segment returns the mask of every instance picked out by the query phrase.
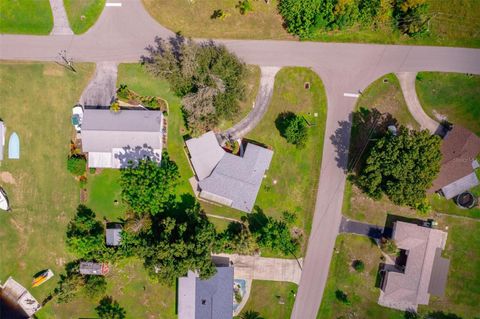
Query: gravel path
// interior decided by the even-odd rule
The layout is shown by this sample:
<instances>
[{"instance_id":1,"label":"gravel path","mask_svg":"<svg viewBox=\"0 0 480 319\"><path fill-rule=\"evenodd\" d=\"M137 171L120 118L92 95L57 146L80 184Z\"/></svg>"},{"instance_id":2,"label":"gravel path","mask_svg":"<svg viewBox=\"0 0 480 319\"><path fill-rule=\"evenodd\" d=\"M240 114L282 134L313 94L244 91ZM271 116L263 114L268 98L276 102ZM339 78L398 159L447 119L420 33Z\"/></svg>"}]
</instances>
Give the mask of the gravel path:
<instances>
[{"instance_id":1,"label":"gravel path","mask_svg":"<svg viewBox=\"0 0 480 319\"><path fill-rule=\"evenodd\" d=\"M267 110L273 94L274 83L276 74L281 69L278 67L261 67L261 78L259 91L252 111L242 120L231 128L222 133L223 136L235 140L243 137L257 126L265 114Z\"/></svg>"},{"instance_id":2,"label":"gravel path","mask_svg":"<svg viewBox=\"0 0 480 319\"><path fill-rule=\"evenodd\" d=\"M96 70L94 76L81 95L79 103L85 107L95 108L96 107L109 107L114 100L116 95L117 68L117 64L113 62L101 62L96 64Z\"/></svg>"},{"instance_id":3,"label":"gravel path","mask_svg":"<svg viewBox=\"0 0 480 319\"><path fill-rule=\"evenodd\" d=\"M72 35L74 34L70 27L67 15L64 7L63 0L50 0L50 4L52 11L54 22L54 26L50 34L53 35Z\"/></svg>"},{"instance_id":4,"label":"gravel path","mask_svg":"<svg viewBox=\"0 0 480 319\"><path fill-rule=\"evenodd\" d=\"M441 128L440 124L428 116L423 109L419 101L416 91L415 84L417 72L402 72L396 74L399 80L404 97L408 108L410 112L415 119L420 125L422 129L427 129L433 134L438 133Z\"/></svg>"}]
</instances>

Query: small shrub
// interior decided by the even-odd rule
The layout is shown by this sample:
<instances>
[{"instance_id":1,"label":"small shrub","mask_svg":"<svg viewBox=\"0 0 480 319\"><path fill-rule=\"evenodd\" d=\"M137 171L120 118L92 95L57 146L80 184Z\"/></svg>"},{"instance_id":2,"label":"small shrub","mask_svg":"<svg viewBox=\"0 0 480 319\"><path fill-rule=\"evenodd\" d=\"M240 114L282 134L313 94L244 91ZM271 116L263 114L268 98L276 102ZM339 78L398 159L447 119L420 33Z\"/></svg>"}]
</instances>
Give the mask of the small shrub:
<instances>
[{"instance_id":1,"label":"small shrub","mask_svg":"<svg viewBox=\"0 0 480 319\"><path fill-rule=\"evenodd\" d=\"M363 261L359 260L355 260L352 265L354 269L358 272L363 272L365 268L365 265Z\"/></svg>"},{"instance_id":2,"label":"small shrub","mask_svg":"<svg viewBox=\"0 0 480 319\"><path fill-rule=\"evenodd\" d=\"M111 111L115 112L119 112L120 110L120 106L118 100L116 100L111 104L110 109Z\"/></svg>"},{"instance_id":3,"label":"small shrub","mask_svg":"<svg viewBox=\"0 0 480 319\"><path fill-rule=\"evenodd\" d=\"M89 173L93 175L94 174L96 173L96 168L91 167L90 169L89 167Z\"/></svg>"},{"instance_id":4,"label":"small shrub","mask_svg":"<svg viewBox=\"0 0 480 319\"><path fill-rule=\"evenodd\" d=\"M126 84L120 84L119 88L117 90L117 96L120 98L124 99L128 99L129 97L129 90Z\"/></svg>"},{"instance_id":5,"label":"small shrub","mask_svg":"<svg viewBox=\"0 0 480 319\"><path fill-rule=\"evenodd\" d=\"M210 17L212 19L224 20L231 15L229 14L231 13L227 13L221 9L216 9L218 10L214 10L214 11Z\"/></svg>"},{"instance_id":6,"label":"small shrub","mask_svg":"<svg viewBox=\"0 0 480 319\"><path fill-rule=\"evenodd\" d=\"M67 161L67 170L71 173L76 176L80 176L84 174L86 171L86 160L83 156L79 156L73 155L75 156L70 156Z\"/></svg>"},{"instance_id":7,"label":"small shrub","mask_svg":"<svg viewBox=\"0 0 480 319\"><path fill-rule=\"evenodd\" d=\"M79 186L81 189L85 189L87 184L87 177L85 176L80 176L79 181Z\"/></svg>"},{"instance_id":8,"label":"small shrub","mask_svg":"<svg viewBox=\"0 0 480 319\"><path fill-rule=\"evenodd\" d=\"M237 303L241 303L242 299L243 299L241 295L239 290L235 290L234 293L235 300Z\"/></svg>"},{"instance_id":9,"label":"small shrub","mask_svg":"<svg viewBox=\"0 0 480 319\"><path fill-rule=\"evenodd\" d=\"M346 305L350 305L351 303L349 299L348 300L348 295L344 292L340 290L337 289L335 292L336 299L342 303Z\"/></svg>"},{"instance_id":10,"label":"small shrub","mask_svg":"<svg viewBox=\"0 0 480 319\"><path fill-rule=\"evenodd\" d=\"M253 8L251 3L250 0L242 0L240 1L239 1L236 7L237 8L238 8L242 16L249 12L253 11Z\"/></svg>"},{"instance_id":11,"label":"small shrub","mask_svg":"<svg viewBox=\"0 0 480 319\"><path fill-rule=\"evenodd\" d=\"M380 245L381 250L387 254L390 255L397 255L399 251L399 250L394 241L394 240L383 237L381 240Z\"/></svg>"}]
</instances>

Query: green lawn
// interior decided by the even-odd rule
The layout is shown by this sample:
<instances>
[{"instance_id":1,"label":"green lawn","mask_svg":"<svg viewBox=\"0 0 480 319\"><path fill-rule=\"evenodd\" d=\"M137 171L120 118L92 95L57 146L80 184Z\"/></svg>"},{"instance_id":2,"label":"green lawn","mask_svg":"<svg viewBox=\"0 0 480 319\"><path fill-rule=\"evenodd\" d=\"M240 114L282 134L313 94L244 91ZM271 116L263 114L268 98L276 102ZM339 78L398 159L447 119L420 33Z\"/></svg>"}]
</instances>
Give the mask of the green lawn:
<instances>
[{"instance_id":1,"label":"green lawn","mask_svg":"<svg viewBox=\"0 0 480 319\"><path fill-rule=\"evenodd\" d=\"M66 161L69 150L69 142L74 133L70 123L71 109L77 101L83 89L93 75L94 66L90 64L76 64L77 74L53 63L1 63L0 68L0 94L2 98L0 114L7 128L7 138L14 131L20 136L21 154L20 160L4 160L1 164L1 185L7 190L12 206L12 213L0 213L0 252L0 281L5 281L8 276L12 276L23 285L30 287L33 274L47 268L52 269L57 276L40 287L31 290L32 294L41 302L53 288L64 264L74 257L66 252L65 241L66 226L75 213L75 209L79 202L79 185L66 169ZM43 317L43 313L53 313L49 304L38 316ZM6 183L5 174L11 174L14 183Z\"/></svg>"},{"instance_id":2,"label":"green lawn","mask_svg":"<svg viewBox=\"0 0 480 319\"><path fill-rule=\"evenodd\" d=\"M0 3L0 33L27 34L44 35L49 34L53 27L53 17L50 5L49 0L2 0Z\"/></svg>"},{"instance_id":3,"label":"green lawn","mask_svg":"<svg viewBox=\"0 0 480 319\"><path fill-rule=\"evenodd\" d=\"M254 280L252 283L252 287L250 296L244 308L242 310L242 314L249 310L258 312L263 318L270 319L285 319L290 318L290 315L293 308L294 300L294 295L297 291L297 285L293 283L283 282L264 281Z\"/></svg>"},{"instance_id":4,"label":"green lawn","mask_svg":"<svg viewBox=\"0 0 480 319\"><path fill-rule=\"evenodd\" d=\"M86 205L94 211L105 217L110 221L115 221L122 217L123 219L127 207L121 202L121 188L119 183L120 175L120 171L115 169L104 169L94 174L88 174L87 188L88 196Z\"/></svg>"},{"instance_id":5,"label":"green lawn","mask_svg":"<svg viewBox=\"0 0 480 319\"><path fill-rule=\"evenodd\" d=\"M64 4L67 14L70 26L72 30L75 34L80 34L84 33L92 26L93 26L99 17L105 5L106 0L64 0Z\"/></svg>"},{"instance_id":6,"label":"green lawn","mask_svg":"<svg viewBox=\"0 0 480 319\"><path fill-rule=\"evenodd\" d=\"M289 68L281 69L276 77L272 100L267 112L257 127L247 135L247 138L267 145L273 149L274 153L270 167L266 174L267 176L263 181L257 199L256 204L268 215L279 218L284 210L296 213L298 217L297 226L304 230L306 239L310 230L315 201L322 156L327 105L324 89L321 79L311 70L304 68ZM280 134L275 125L275 121L280 113L290 111L307 119L311 125L309 129L309 136L306 146L300 149L286 141ZM304 82L310 82L311 86L309 90L304 89Z\"/></svg>"},{"instance_id":7,"label":"green lawn","mask_svg":"<svg viewBox=\"0 0 480 319\"><path fill-rule=\"evenodd\" d=\"M371 109L375 108L384 113L390 113L393 117L397 119L399 123L413 129L418 129L419 125L412 116L409 111L405 102L398 79L394 74L389 74L380 78L371 84L362 94L357 103L357 109L361 107Z\"/></svg>"},{"instance_id":8,"label":"green lawn","mask_svg":"<svg viewBox=\"0 0 480 319\"><path fill-rule=\"evenodd\" d=\"M236 7L238 0L198 0L194 1L182 0L142 0L145 6L152 16L161 24L175 32L181 31L185 36L208 38L261 39L296 39L287 33L283 26L283 19L277 12L278 0L271 0L269 5L262 1L251 1L253 11L242 16ZM422 45L439 45L469 47L480 47L480 35L477 31L480 27L480 13L478 0L426 0L430 7L429 33L415 37L409 37L401 34L392 28L393 21L389 21L382 25L377 25L375 29L356 26L343 30L317 32L310 40L326 42L351 42ZM210 18L213 12L221 8L228 16L223 20Z\"/></svg>"},{"instance_id":9,"label":"green lawn","mask_svg":"<svg viewBox=\"0 0 480 319\"><path fill-rule=\"evenodd\" d=\"M419 99L426 113L431 117L438 120L444 117L451 123L460 125L469 129L480 136L480 76L476 75L469 76L459 73L422 72L417 75L416 88Z\"/></svg>"},{"instance_id":10,"label":"green lawn","mask_svg":"<svg viewBox=\"0 0 480 319\"><path fill-rule=\"evenodd\" d=\"M338 318L343 315L347 318L356 314L356 318L371 318L400 319L405 317L403 312L379 306L377 302L380 291L375 285L377 273L381 255L379 248L366 237L350 234L341 234L337 239L322 303L318 316L319 319ZM419 313L423 314L435 311L443 311L447 313L454 313L464 318L474 318L478 313L478 302L480 295L480 236L480 223L452 217L443 217L440 221L443 226L448 226L448 239L444 254L451 262L445 297L431 297L429 306L419 306ZM338 301L335 294L336 290L340 290L347 294L351 305L346 305ZM365 263L365 270L359 273L353 269L352 262L358 259Z\"/></svg>"}]
</instances>

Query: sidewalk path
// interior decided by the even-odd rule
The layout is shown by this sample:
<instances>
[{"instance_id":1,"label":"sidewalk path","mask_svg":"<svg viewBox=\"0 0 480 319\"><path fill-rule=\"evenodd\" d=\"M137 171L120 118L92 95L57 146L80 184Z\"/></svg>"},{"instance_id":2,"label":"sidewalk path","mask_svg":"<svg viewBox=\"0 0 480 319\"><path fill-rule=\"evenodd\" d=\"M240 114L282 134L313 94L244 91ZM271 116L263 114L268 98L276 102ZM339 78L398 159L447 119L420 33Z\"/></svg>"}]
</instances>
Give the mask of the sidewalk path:
<instances>
[{"instance_id":1,"label":"sidewalk path","mask_svg":"<svg viewBox=\"0 0 480 319\"><path fill-rule=\"evenodd\" d=\"M216 254L215 256L223 258L228 257L234 268L234 278L244 279L276 281L291 282L299 284L302 270L300 268L304 260L273 258L268 258L257 256L252 256L232 254Z\"/></svg>"},{"instance_id":2,"label":"sidewalk path","mask_svg":"<svg viewBox=\"0 0 480 319\"><path fill-rule=\"evenodd\" d=\"M260 86L253 109L245 118L231 128L222 133L222 135L230 139L234 139L235 140L243 137L257 126L265 114L267 110L273 94L275 77L280 68L278 67L261 67L261 75Z\"/></svg>"},{"instance_id":3,"label":"sidewalk path","mask_svg":"<svg viewBox=\"0 0 480 319\"><path fill-rule=\"evenodd\" d=\"M109 107L114 100L116 95L117 68L117 64L113 62L102 62L96 64L96 70L94 76L81 95L79 103L85 107Z\"/></svg>"},{"instance_id":4,"label":"sidewalk path","mask_svg":"<svg viewBox=\"0 0 480 319\"><path fill-rule=\"evenodd\" d=\"M437 133L441 127L439 123L430 118L425 112L422 107L417 96L415 84L417 72L400 72L396 74L399 80L404 97L408 108L410 112L415 119L420 125L422 129L427 129L433 134Z\"/></svg>"},{"instance_id":5,"label":"sidewalk path","mask_svg":"<svg viewBox=\"0 0 480 319\"><path fill-rule=\"evenodd\" d=\"M70 27L67 15L65 9L64 5L63 0L50 0L50 4L52 11L54 22L54 26L50 34L53 35L72 35L74 34Z\"/></svg>"}]
</instances>

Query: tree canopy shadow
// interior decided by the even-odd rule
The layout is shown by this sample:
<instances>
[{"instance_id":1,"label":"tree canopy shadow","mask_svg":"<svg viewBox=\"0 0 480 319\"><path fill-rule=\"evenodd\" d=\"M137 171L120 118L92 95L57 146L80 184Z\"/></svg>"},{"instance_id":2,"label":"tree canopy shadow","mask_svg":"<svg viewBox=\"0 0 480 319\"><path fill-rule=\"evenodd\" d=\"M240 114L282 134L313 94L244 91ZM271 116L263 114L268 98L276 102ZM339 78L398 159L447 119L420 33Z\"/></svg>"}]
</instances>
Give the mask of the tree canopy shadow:
<instances>
[{"instance_id":1,"label":"tree canopy shadow","mask_svg":"<svg viewBox=\"0 0 480 319\"><path fill-rule=\"evenodd\" d=\"M255 233L262 229L268 223L268 219L264 212L263 211L259 206L255 206L253 212L247 215L247 218L249 226L249 230L253 233Z\"/></svg>"},{"instance_id":2,"label":"tree canopy shadow","mask_svg":"<svg viewBox=\"0 0 480 319\"><path fill-rule=\"evenodd\" d=\"M122 148L122 151L114 154L114 158L118 160L120 168L126 168L133 165L134 166L141 160L147 158L160 164L161 159L161 155L157 152L150 146L145 144L142 146L133 147L127 146Z\"/></svg>"},{"instance_id":3,"label":"tree canopy shadow","mask_svg":"<svg viewBox=\"0 0 480 319\"><path fill-rule=\"evenodd\" d=\"M295 113L294 113L290 111L285 111L287 112L283 112L278 115L275 121L275 125L281 136L285 138L286 136L286 130L291 121L295 119L296 117Z\"/></svg>"}]
</instances>

